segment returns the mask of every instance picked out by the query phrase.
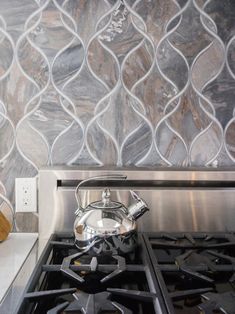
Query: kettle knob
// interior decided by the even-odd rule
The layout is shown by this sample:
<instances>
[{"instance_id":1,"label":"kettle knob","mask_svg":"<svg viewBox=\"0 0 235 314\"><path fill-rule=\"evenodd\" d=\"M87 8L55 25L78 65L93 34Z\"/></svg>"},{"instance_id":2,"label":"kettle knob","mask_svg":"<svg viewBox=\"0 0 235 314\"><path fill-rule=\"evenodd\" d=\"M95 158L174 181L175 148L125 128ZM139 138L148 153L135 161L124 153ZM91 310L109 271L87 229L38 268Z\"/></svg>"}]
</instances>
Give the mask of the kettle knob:
<instances>
[{"instance_id":1,"label":"kettle knob","mask_svg":"<svg viewBox=\"0 0 235 314\"><path fill-rule=\"evenodd\" d=\"M102 192L102 203L103 201L104 205L108 205L110 202L110 194L111 196L110 190L111 189L107 188Z\"/></svg>"}]
</instances>

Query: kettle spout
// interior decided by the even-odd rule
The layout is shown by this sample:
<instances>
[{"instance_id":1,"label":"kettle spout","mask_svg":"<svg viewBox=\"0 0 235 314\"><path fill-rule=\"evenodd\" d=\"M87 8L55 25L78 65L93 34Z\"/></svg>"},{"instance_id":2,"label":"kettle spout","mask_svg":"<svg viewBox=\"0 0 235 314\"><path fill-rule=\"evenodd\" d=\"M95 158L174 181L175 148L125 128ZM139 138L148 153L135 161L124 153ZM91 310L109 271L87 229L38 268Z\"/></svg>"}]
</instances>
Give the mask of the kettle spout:
<instances>
[{"instance_id":1,"label":"kettle spout","mask_svg":"<svg viewBox=\"0 0 235 314\"><path fill-rule=\"evenodd\" d=\"M135 220L136 220L142 216L145 212L149 210L149 209L146 203L143 199L139 198L139 197L135 192L131 191L132 196L136 201L137 202L133 204L128 207L128 218Z\"/></svg>"}]
</instances>

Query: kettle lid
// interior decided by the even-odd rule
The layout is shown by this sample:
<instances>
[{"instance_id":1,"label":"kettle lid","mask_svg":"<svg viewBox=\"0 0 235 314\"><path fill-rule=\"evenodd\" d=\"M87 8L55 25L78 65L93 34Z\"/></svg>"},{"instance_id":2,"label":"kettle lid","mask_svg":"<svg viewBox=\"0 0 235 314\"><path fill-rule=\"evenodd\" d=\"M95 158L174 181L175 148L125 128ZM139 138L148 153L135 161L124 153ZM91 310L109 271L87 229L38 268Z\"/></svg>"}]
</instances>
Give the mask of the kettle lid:
<instances>
[{"instance_id":1,"label":"kettle lid","mask_svg":"<svg viewBox=\"0 0 235 314\"><path fill-rule=\"evenodd\" d=\"M115 209L123 207L123 205L121 203L113 201L110 201L110 203L108 205L106 204L101 200L99 201L97 201L90 204L89 207L91 207L95 209Z\"/></svg>"},{"instance_id":2,"label":"kettle lid","mask_svg":"<svg viewBox=\"0 0 235 314\"><path fill-rule=\"evenodd\" d=\"M90 204L89 207L91 207L97 209L115 209L120 208L125 206L123 204L119 202L113 201L110 198L110 190L107 188L103 191L102 196L102 200L97 201Z\"/></svg>"}]
</instances>

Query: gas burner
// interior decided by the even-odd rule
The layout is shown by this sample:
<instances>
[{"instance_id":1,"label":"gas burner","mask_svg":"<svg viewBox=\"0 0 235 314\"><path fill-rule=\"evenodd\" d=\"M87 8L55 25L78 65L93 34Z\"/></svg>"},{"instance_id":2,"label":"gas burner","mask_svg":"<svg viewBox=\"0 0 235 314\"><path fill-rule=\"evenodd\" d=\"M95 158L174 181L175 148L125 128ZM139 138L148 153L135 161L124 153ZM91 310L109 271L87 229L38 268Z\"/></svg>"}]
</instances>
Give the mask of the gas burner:
<instances>
[{"instance_id":1,"label":"gas burner","mask_svg":"<svg viewBox=\"0 0 235 314\"><path fill-rule=\"evenodd\" d=\"M57 235L52 235L51 241L49 241L38 263L38 268L33 275L30 285L30 289L26 288L23 300L18 309L17 314L45 314L94 313L146 314L166 314L164 302L147 252L143 237L140 233L138 236L138 246L134 253L123 256L115 255L114 256L102 254L99 256L93 256L87 251L79 252L78 248L74 246L74 241L73 237L69 237ZM205 290L200 293L205 293L210 290Z\"/></svg>"},{"instance_id":2,"label":"gas burner","mask_svg":"<svg viewBox=\"0 0 235 314\"><path fill-rule=\"evenodd\" d=\"M111 293L107 292L103 292L95 294L89 294L81 292L76 292L78 293L73 294L75 300L69 304L66 302L55 307L47 312L47 314L56 314L65 313L74 313L74 312L86 314L99 314L103 312L108 312L119 311L119 313L127 314L131 314L133 312L121 304L110 301Z\"/></svg>"},{"instance_id":3,"label":"gas burner","mask_svg":"<svg viewBox=\"0 0 235 314\"><path fill-rule=\"evenodd\" d=\"M229 282L233 283L235 280L235 258L228 255L227 255L220 253L212 251L208 251L210 250L206 251L210 254L223 260L225 260L231 263L233 267L234 272L232 276L230 277Z\"/></svg>"},{"instance_id":4,"label":"gas burner","mask_svg":"<svg viewBox=\"0 0 235 314\"><path fill-rule=\"evenodd\" d=\"M204 265L206 265L208 270L214 272L212 271L216 271L215 267L211 260L206 256L198 253L192 250L190 250L185 253L175 258L175 261L179 268L182 272L195 278L209 283L213 283L214 280L198 272L191 269L191 266Z\"/></svg>"},{"instance_id":5,"label":"gas burner","mask_svg":"<svg viewBox=\"0 0 235 314\"><path fill-rule=\"evenodd\" d=\"M77 281L81 283L85 281L81 276L76 273L71 269L71 265L72 261L76 260L81 257L85 254L87 250L82 252L76 253L74 254L64 258L61 266L61 270L64 274ZM103 283L119 275L126 270L126 262L125 258L117 255L112 257L113 259L117 260L117 264L113 266L115 269L110 273L99 281ZM109 267L107 265L107 268L103 267L99 267L99 265L97 257L92 257L91 260L90 264L86 265L84 265L79 262L79 265L77 265L76 270L78 271L95 272L101 268L102 268L102 271L108 271Z\"/></svg>"},{"instance_id":6,"label":"gas burner","mask_svg":"<svg viewBox=\"0 0 235 314\"><path fill-rule=\"evenodd\" d=\"M168 234L156 233L145 233L144 237L161 289L169 313L186 314L213 313L223 314L221 313L234 314L235 304L235 290L233 283L235 280L235 241L233 234L210 234L194 233L191 235L194 241L188 235L177 233Z\"/></svg>"},{"instance_id":7,"label":"gas burner","mask_svg":"<svg viewBox=\"0 0 235 314\"><path fill-rule=\"evenodd\" d=\"M93 294L88 294L80 291L73 294L75 300L70 303L66 302L62 303L51 309L46 314L55 314L66 313L75 312L87 314L99 314L103 312L109 312L118 311L122 314L130 314L134 313L131 310L119 303L111 300L113 294L114 295L121 296L129 299L140 300L146 302L152 302L157 297L156 293L153 293L142 291L108 288L106 292L104 292Z\"/></svg>"},{"instance_id":8,"label":"gas burner","mask_svg":"<svg viewBox=\"0 0 235 314\"><path fill-rule=\"evenodd\" d=\"M205 314L214 314L215 312L222 311L218 313L234 314L235 314L235 292L231 292L219 293L215 293L209 292L202 295L203 299L206 299L205 303L202 304L197 307Z\"/></svg>"},{"instance_id":9,"label":"gas burner","mask_svg":"<svg viewBox=\"0 0 235 314\"><path fill-rule=\"evenodd\" d=\"M230 247L235 246L235 236L232 234L227 234L225 238L225 236L218 236L218 234L213 234L185 233L177 234L179 233L173 234L161 233L156 237L150 239L152 246L160 248L164 248L168 249L173 248L196 249L217 249L225 247Z\"/></svg>"}]
</instances>

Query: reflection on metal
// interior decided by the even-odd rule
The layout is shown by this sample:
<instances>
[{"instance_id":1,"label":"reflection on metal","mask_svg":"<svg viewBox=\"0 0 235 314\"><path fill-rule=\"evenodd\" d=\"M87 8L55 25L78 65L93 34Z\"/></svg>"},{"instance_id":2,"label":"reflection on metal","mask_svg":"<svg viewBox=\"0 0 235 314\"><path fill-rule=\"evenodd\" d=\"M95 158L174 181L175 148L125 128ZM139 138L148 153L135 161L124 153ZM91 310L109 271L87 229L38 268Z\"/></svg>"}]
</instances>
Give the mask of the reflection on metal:
<instances>
[{"instance_id":1,"label":"reflection on metal","mask_svg":"<svg viewBox=\"0 0 235 314\"><path fill-rule=\"evenodd\" d=\"M93 250L96 246L96 254L111 252L117 254L126 253L132 251L136 244L135 238L136 230L136 225L135 221L143 215L148 209L147 205L134 191L130 191L131 195L134 200L130 206L126 208L121 202L112 201L109 186L109 182L113 180L119 186L121 185L120 180L124 181L127 177L126 176L110 175L100 175L102 176L90 177L80 182L75 189L75 196L78 208L75 212L76 218L74 225L74 231L76 242L76 246L80 249L86 249L92 245ZM89 204L84 209L79 196L79 188L84 185L92 182L94 186L99 185L101 180L105 182L106 186L97 200Z\"/></svg>"},{"instance_id":2,"label":"reflection on metal","mask_svg":"<svg viewBox=\"0 0 235 314\"><path fill-rule=\"evenodd\" d=\"M115 182L111 188L111 196L113 200L121 202L127 207L131 202L131 197L129 191L130 186L126 186L131 183L131 187L141 198L145 199L151 210L138 221L138 226L141 231L226 231L235 230L235 169L186 169L180 170L171 168L156 170L145 168L106 168L100 167L96 168L59 167L50 167L39 170L39 231L41 238L47 239L50 234L56 231L72 231L75 218L75 212L77 205L74 193L77 183L89 177L104 174L119 174L126 175L128 184L124 187L122 182ZM100 198L104 183L97 181L95 186L89 186L89 190L85 185L81 190L81 198L83 207Z\"/></svg>"},{"instance_id":3,"label":"reflection on metal","mask_svg":"<svg viewBox=\"0 0 235 314\"><path fill-rule=\"evenodd\" d=\"M161 166L214 166L235 165L235 109L234 94L235 75L234 58L235 40L234 27L235 1L197 0L144 0L138 1L116 0L84 1L62 1L2 0L0 8L0 86L0 203L5 202L11 210L14 206L14 182L16 177L35 176L42 165L76 165ZM17 227L25 232L34 230L35 215L17 214Z\"/></svg>"}]
</instances>

